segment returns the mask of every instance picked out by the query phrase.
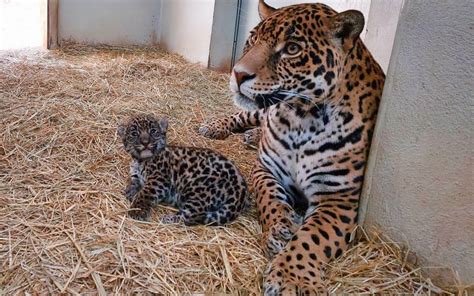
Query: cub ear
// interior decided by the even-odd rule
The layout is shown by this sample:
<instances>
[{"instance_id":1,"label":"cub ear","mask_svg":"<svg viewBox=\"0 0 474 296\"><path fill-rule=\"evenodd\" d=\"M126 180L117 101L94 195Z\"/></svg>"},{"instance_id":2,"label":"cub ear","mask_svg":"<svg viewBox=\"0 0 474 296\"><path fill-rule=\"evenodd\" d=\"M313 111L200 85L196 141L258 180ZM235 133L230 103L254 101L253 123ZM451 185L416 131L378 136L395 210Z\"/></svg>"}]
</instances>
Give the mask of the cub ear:
<instances>
[{"instance_id":1,"label":"cub ear","mask_svg":"<svg viewBox=\"0 0 474 296\"><path fill-rule=\"evenodd\" d=\"M125 136L126 130L126 126L122 124L120 124L117 129L117 135L121 138L123 139Z\"/></svg>"},{"instance_id":2,"label":"cub ear","mask_svg":"<svg viewBox=\"0 0 474 296\"><path fill-rule=\"evenodd\" d=\"M364 23L365 23L363 14L359 11L355 10L348 10L337 14L337 15L332 18L331 23L331 30L334 37L341 39L349 38L354 39L358 37L362 31L364 27Z\"/></svg>"},{"instance_id":3,"label":"cub ear","mask_svg":"<svg viewBox=\"0 0 474 296\"><path fill-rule=\"evenodd\" d=\"M159 121L159 125L162 132L166 132L168 127L168 118L165 117L163 118Z\"/></svg>"},{"instance_id":4,"label":"cub ear","mask_svg":"<svg viewBox=\"0 0 474 296\"><path fill-rule=\"evenodd\" d=\"M263 20L269 16L277 10L277 9L274 8L265 3L264 0L259 0L258 10L261 20Z\"/></svg>"}]
</instances>

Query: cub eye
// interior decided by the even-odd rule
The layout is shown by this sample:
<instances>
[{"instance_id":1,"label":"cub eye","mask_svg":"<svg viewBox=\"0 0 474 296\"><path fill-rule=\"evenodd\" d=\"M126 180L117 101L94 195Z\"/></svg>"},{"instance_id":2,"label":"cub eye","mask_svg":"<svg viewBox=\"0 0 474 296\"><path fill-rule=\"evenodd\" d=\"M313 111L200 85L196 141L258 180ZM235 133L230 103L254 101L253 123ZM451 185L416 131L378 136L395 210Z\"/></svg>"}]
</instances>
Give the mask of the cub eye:
<instances>
[{"instance_id":1,"label":"cub eye","mask_svg":"<svg viewBox=\"0 0 474 296\"><path fill-rule=\"evenodd\" d=\"M285 53L291 56L294 56L298 54L302 49L302 48L299 44L292 42L291 42L287 44L284 50Z\"/></svg>"},{"instance_id":2,"label":"cub eye","mask_svg":"<svg viewBox=\"0 0 474 296\"><path fill-rule=\"evenodd\" d=\"M151 128L150 131L150 135L155 136L158 132L155 128Z\"/></svg>"},{"instance_id":3,"label":"cub eye","mask_svg":"<svg viewBox=\"0 0 474 296\"><path fill-rule=\"evenodd\" d=\"M138 137L138 132L134 130L135 131L131 131L130 134L130 136L136 138L134 137Z\"/></svg>"}]
</instances>

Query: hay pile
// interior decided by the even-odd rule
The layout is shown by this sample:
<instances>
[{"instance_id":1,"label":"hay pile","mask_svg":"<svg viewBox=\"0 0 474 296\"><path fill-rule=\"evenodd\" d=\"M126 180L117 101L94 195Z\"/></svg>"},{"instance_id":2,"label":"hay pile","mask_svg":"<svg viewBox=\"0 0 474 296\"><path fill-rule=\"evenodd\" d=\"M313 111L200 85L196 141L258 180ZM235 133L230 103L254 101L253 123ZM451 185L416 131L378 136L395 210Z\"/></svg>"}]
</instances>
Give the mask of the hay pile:
<instances>
[{"instance_id":1,"label":"hay pile","mask_svg":"<svg viewBox=\"0 0 474 296\"><path fill-rule=\"evenodd\" d=\"M266 261L258 245L259 229L254 212L246 214L228 227L186 227L182 225L163 225L156 223L140 223L126 218L127 202L122 194L128 170L128 159L115 135L116 125L129 115L140 112L149 112L170 118L170 143L210 147L226 155L237 163L248 177L256 151L244 149L239 137L234 136L225 141L211 141L197 135L194 130L205 118L232 112L227 86L227 75L216 74L154 48L142 49L70 47L58 52L19 52L1 53L0 61L0 294L30 293L55 294L61 292L73 294L96 293L100 294L153 292L165 294L226 293L250 295L260 294L261 274ZM420 275L419 270L406 267L403 251L396 245L376 240L362 240L332 266L329 285L332 292L411 293L445 293ZM158 208L153 215L162 215L172 209Z\"/></svg>"}]
</instances>

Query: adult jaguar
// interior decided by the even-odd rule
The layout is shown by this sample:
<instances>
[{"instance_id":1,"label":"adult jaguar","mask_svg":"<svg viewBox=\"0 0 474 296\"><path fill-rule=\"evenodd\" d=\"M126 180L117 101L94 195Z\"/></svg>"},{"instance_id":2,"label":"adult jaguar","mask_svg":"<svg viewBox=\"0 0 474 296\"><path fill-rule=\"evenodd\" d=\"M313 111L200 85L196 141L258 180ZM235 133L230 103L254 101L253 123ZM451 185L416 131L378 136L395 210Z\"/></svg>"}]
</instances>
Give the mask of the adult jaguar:
<instances>
[{"instance_id":1,"label":"adult jaguar","mask_svg":"<svg viewBox=\"0 0 474 296\"><path fill-rule=\"evenodd\" d=\"M260 221L264 235L264 244L271 260L265 273L263 286L265 295L294 294L312 294L325 289L324 273L325 267L330 260L341 255L347 247L356 224L359 201L365 166L385 77L382 70L362 42L359 36L364 26L364 18L360 12L352 10L338 13L324 4L301 4L275 9L260 0L259 11L262 21L251 33L245 47L243 56L234 67L230 84L235 96L235 103L251 111L243 111L230 117L216 120L200 128L201 134L214 138L224 138L232 132L255 126L261 126L261 138L259 144L258 161L253 174L253 187L256 195Z\"/></svg>"}]
</instances>

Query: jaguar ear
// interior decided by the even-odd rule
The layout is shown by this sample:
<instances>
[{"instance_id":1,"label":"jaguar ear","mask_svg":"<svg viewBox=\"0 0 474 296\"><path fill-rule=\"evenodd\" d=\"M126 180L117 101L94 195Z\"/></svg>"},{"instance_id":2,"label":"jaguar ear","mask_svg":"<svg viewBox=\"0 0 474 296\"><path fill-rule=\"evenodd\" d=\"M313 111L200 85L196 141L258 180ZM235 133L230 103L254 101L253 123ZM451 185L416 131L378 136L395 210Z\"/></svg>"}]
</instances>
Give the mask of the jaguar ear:
<instances>
[{"instance_id":1,"label":"jaguar ear","mask_svg":"<svg viewBox=\"0 0 474 296\"><path fill-rule=\"evenodd\" d=\"M126 130L126 126L122 124L120 124L117 129L117 135L121 138L123 139L125 136Z\"/></svg>"},{"instance_id":2,"label":"jaguar ear","mask_svg":"<svg viewBox=\"0 0 474 296\"><path fill-rule=\"evenodd\" d=\"M259 0L258 10L261 20L263 20L269 16L277 10L264 2L264 0Z\"/></svg>"},{"instance_id":3,"label":"jaguar ear","mask_svg":"<svg viewBox=\"0 0 474 296\"><path fill-rule=\"evenodd\" d=\"M159 122L159 124L161 131L165 133L167 131L168 127L168 119L166 117L162 118Z\"/></svg>"},{"instance_id":4,"label":"jaguar ear","mask_svg":"<svg viewBox=\"0 0 474 296\"><path fill-rule=\"evenodd\" d=\"M362 31L364 27L364 23L365 23L363 14L359 11L355 10L348 10L337 14L337 15L332 18L331 23L331 28L334 38L345 39L347 38L354 39L358 37Z\"/></svg>"}]
</instances>

